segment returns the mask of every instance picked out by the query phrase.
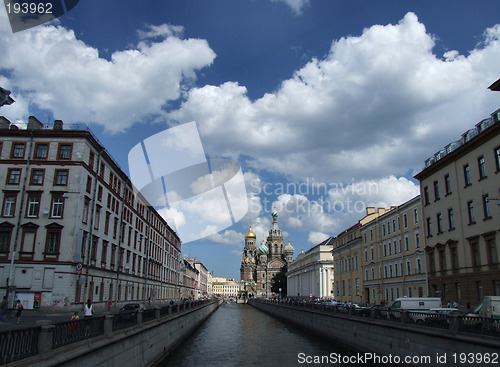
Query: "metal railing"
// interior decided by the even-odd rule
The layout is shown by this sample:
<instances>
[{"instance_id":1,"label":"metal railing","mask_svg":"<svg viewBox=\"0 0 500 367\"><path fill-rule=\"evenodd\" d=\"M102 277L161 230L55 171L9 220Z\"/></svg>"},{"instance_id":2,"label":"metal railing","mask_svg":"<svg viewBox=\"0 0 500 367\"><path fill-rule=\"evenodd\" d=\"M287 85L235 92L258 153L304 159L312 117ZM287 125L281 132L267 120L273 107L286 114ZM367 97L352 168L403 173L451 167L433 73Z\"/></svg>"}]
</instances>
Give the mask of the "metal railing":
<instances>
[{"instance_id":1,"label":"metal railing","mask_svg":"<svg viewBox=\"0 0 500 367\"><path fill-rule=\"evenodd\" d=\"M39 326L34 328L12 330L0 333L0 364L5 364L38 354L38 341L41 329Z\"/></svg>"},{"instance_id":2,"label":"metal railing","mask_svg":"<svg viewBox=\"0 0 500 367\"><path fill-rule=\"evenodd\" d=\"M113 315L111 314L61 322L53 324L47 320L40 321L37 327L0 332L0 365L12 362L41 354L46 354L53 350L88 339L103 336L112 337L113 333L132 327L141 327L143 323L163 319L206 306L217 301L213 299L199 301L195 301L143 310L118 313Z\"/></svg>"},{"instance_id":3,"label":"metal railing","mask_svg":"<svg viewBox=\"0 0 500 367\"><path fill-rule=\"evenodd\" d=\"M396 312L391 311L388 309L373 307L348 307L341 303L334 305L316 304L312 302L299 302L295 300L268 300L260 299L256 301L261 302L279 304L299 309L306 309L321 312L349 316L376 319L386 322L394 322L426 327L432 328L445 329L453 333L462 332L500 337L500 319L487 318L476 316L470 316L458 314L450 314L450 315L425 311L421 312L408 311L404 310Z\"/></svg>"}]
</instances>

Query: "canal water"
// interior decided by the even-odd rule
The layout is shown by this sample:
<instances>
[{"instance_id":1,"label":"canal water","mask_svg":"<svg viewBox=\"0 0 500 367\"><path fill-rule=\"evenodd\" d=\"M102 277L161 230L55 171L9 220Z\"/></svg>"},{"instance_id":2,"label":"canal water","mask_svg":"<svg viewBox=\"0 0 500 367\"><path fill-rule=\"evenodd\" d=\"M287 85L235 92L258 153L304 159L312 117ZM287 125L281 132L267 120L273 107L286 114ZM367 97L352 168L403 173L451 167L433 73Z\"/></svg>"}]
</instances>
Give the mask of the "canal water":
<instances>
[{"instance_id":1,"label":"canal water","mask_svg":"<svg viewBox=\"0 0 500 367\"><path fill-rule=\"evenodd\" d=\"M346 364L336 363L329 357L332 353L344 356L349 355L348 351L318 338L307 334L276 319L246 304L240 304L230 303L221 305L206 321L202 326L187 338L170 356L161 363L158 367L244 367L248 366L277 367L286 367L311 365L320 366L354 366L354 364ZM307 361L313 362L315 357L317 362L320 356L323 363L307 363Z\"/></svg>"}]
</instances>

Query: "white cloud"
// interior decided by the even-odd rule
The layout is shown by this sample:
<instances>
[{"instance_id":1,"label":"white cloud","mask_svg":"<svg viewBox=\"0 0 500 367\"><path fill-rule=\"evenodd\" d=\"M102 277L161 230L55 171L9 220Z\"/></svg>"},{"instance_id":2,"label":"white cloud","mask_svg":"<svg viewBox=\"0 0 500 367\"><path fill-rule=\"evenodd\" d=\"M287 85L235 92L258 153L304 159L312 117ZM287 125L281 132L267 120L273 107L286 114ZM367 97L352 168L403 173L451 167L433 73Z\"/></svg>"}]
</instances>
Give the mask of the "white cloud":
<instances>
[{"instance_id":1,"label":"white cloud","mask_svg":"<svg viewBox=\"0 0 500 367\"><path fill-rule=\"evenodd\" d=\"M397 25L375 25L364 30L360 36L349 36L333 42L329 54L322 59L313 59L282 84L276 92L267 94L255 101L248 99L246 87L233 82L190 89L181 108L168 114L171 118L181 121L197 120L207 154L237 157L241 155L250 156L249 165L257 169L284 174L297 181L311 177L325 181L349 182L352 178L356 180L377 179L391 175L404 176L410 171L420 169L425 159L497 108L497 97L486 88L498 76L497 61L500 57L500 27L493 27L486 32L484 41L468 55L460 55L455 51L449 51L441 58L433 53L434 40L414 13L408 13Z\"/></svg>"},{"instance_id":2,"label":"white cloud","mask_svg":"<svg viewBox=\"0 0 500 367\"><path fill-rule=\"evenodd\" d=\"M298 15L302 14L302 9L309 4L309 0L271 0L274 2L282 2L289 6L296 15Z\"/></svg>"},{"instance_id":3,"label":"white cloud","mask_svg":"<svg viewBox=\"0 0 500 367\"><path fill-rule=\"evenodd\" d=\"M308 238L308 242L313 244L315 245L320 243L324 241L330 237L329 235L321 232L310 232Z\"/></svg>"},{"instance_id":4,"label":"white cloud","mask_svg":"<svg viewBox=\"0 0 500 367\"><path fill-rule=\"evenodd\" d=\"M215 54L208 45L207 41L199 39L181 39L182 27L168 25L150 26L139 34L138 45L127 50L115 51L109 60L100 57L98 50L77 39L73 31L59 26L50 25L38 27L13 34L6 26L0 27L0 48L2 52L2 69L9 70L10 76L10 83L15 91L16 100L26 99L43 109L52 111L57 118L69 122L92 122L103 125L110 132L124 131L133 124L158 115L162 114L162 107L169 101L178 99L184 86L196 77L195 72L210 65L215 58ZM12 120L28 117L29 112L24 105L25 110L9 109L5 111L6 117ZM9 24L4 8L0 8L0 24Z\"/></svg>"}]
</instances>

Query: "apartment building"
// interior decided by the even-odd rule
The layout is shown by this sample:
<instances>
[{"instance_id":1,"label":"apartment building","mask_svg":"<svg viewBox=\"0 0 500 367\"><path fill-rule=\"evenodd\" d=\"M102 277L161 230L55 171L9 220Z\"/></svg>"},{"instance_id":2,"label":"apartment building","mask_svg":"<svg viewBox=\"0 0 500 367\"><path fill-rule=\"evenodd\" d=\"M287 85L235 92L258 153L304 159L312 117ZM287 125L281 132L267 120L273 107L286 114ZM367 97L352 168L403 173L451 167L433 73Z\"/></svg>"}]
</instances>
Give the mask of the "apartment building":
<instances>
[{"instance_id":1,"label":"apartment building","mask_svg":"<svg viewBox=\"0 0 500 367\"><path fill-rule=\"evenodd\" d=\"M427 295L427 284L424 245L421 228L421 207L420 196L416 196L402 205L395 207L361 227L362 247L361 265L363 269L363 295L366 302L372 304L378 304L387 303L404 296L411 297L421 297Z\"/></svg>"},{"instance_id":2,"label":"apartment building","mask_svg":"<svg viewBox=\"0 0 500 367\"><path fill-rule=\"evenodd\" d=\"M177 297L182 286L178 275L182 264L180 239L167 223L134 188L126 175L90 130L84 125L63 126L62 121L55 121L53 127L47 128L34 117L30 117L27 127L19 128L0 116L0 181L2 210L0 214L0 288L8 287L9 300L20 299L26 308L82 305L89 297L96 305L111 300L116 303L134 300L163 300Z\"/></svg>"},{"instance_id":3,"label":"apartment building","mask_svg":"<svg viewBox=\"0 0 500 367\"><path fill-rule=\"evenodd\" d=\"M420 182L423 211L423 221L431 296L442 296L444 300L456 300L461 304L478 304L485 295L500 295L500 268L498 254L500 219L500 109L481 121L473 128L465 132L459 140L452 142L425 161L425 168L415 176Z\"/></svg>"},{"instance_id":4,"label":"apartment building","mask_svg":"<svg viewBox=\"0 0 500 367\"><path fill-rule=\"evenodd\" d=\"M334 262L335 280L335 294L334 298L339 301L346 302L364 303L367 299L363 294L363 270L361 260L363 249L363 243L361 233L362 226L370 222L386 212L387 210L383 208L376 209L369 206L366 210L366 216L357 222L356 224L342 232L333 239L332 243L333 245L332 254Z\"/></svg>"}]
</instances>

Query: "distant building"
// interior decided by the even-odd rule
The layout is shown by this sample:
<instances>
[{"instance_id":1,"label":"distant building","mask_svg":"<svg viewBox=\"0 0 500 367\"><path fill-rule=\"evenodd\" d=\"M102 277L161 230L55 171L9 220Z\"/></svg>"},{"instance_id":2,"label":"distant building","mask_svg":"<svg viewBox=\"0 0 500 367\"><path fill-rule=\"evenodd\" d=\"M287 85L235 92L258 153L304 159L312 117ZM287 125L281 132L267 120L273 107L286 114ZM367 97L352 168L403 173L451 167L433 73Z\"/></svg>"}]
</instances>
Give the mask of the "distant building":
<instances>
[{"instance_id":1,"label":"distant building","mask_svg":"<svg viewBox=\"0 0 500 367\"><path fill-rule=\"evenodd\" d=\"M209 273L207 269L204 264L196 259L188 259L190 258L184 260L188 262L198 271L197 288L194 293L194 299L199 299L197 298L208 296L209 294L209 289L208 285Z\"/></svg>"},{"instance_id":2,"label":"distant building","mask_svg":"<svg viewBox=\"0 0 500 367\"><path fill-rule=\"evenodd\" d=\"M19 298L26 308L40 307L64 307L83 304L89 298L97 305L112 300L118 303L134 300L166 300L177 296L182 286L179 275L181 263L181 241L168 224L133 187L131 182L98 140L85 125L63 126L62 121L56 121L50 130L33 117L29 118L27 129L21 129L0 116L0 186L1 190L0 235L0 287L4 290L8 284L10 299Z\"/></svg>"},{"instance_id":3,"label":"distant building","mask_svg":"<svg viewBox=\"0 0 500 367\"><path fill-rule=\"evenodd\" d=\"M181 292L179 296L180 299L194 299L198 293L199 286L198 283L199 277L200 279L199 272L195 266L185 259L183 261L183 266L181 269L181 282L183 286Z\"/></svg>"},{"instance_id":4,"label":"distant building","mask_svg":"<svg viewBox=\"0 0 500 367\"><path fill-rule=\"evenodd\" d=\"M286 246L277 221L278 213L276 210L272 212L273 221L273 225L265 242L256 250L255 244L256 236L250 229L245 236L245 246L243 251L240 270L241 276L241 280L244 285L244 292L247 296L268 297L272 295L271 287L273 276L280 271L283 266L291 263L293 258L294 249L289 242Z\"/></svg>"},{"instance_id":5,"label":"distant building","mask_svg":"<svg viewBox=\"0 0 500 367\"><path fill-rule=\"evenodd\" d=\"M416 196L407 202L395 207L362 226L360 230L362 243L361 248L361 259L363 291L362 291L363 301L373 304L389 303L397 298L405 296L410 297L421 297L428 296L423 235L421 228L421 208L420 196Z\"/></svg>"},{"instance_id":6,"label":"distant building","mask_svg":"<svg viewBox=\"0 0 500 367\"><path fill-rule=\"evenodd\" d=\"M471 129L465 132L459 140L451 143L425 161L425 168L415 176L420 182L427 259L431 296L441 296L446 301L457 301L463 305L468 303L472 305L480 303L485 295L500 295L500 269L498 253L500 222L500 122L500 109Z\"/></svg>"},{"instance_id":7,"label":"distant building","mask_svg":"<svg viewBox=\"0 0 500 367\"><path fill-rule=\"evenodd\" d=\"M335 299L339 301L346 302L350 301L353 302L362 303L366 301L366 297L364 297L362 288L363 272L361 258L363 251L363 241L360 228L388 211L382 207L377 210L371 206L366 209L366 216L360 220L356 224L345 230L331 240L333 247L331 252L333 257L335 273Z\"/></svg>"},{"instance_id":8,"label":"distant building","mask_svg":"<svg viewBox=\"0 0 500 367\"><path fill-rule=\"evenodd\" d=\"M240 290L240 283L236 282L235 279L229 278L213 277L213 295L226 298L235 298L239 296Z\"/></svg>"},{"instance_id":9,"label":"distant building","mask_svg":"<svg viewBox=\"0 0 500 367\"><path fill-rule=\"evenodd\" d=\"M331 252L333 248L333 237L326 240L306 251L302 251L288 267L287 280L287 285L288 297L294 297L303 298L307 297L320 298L333 298L334 294L334 263Z\"/></svg>"}]
</instances>

